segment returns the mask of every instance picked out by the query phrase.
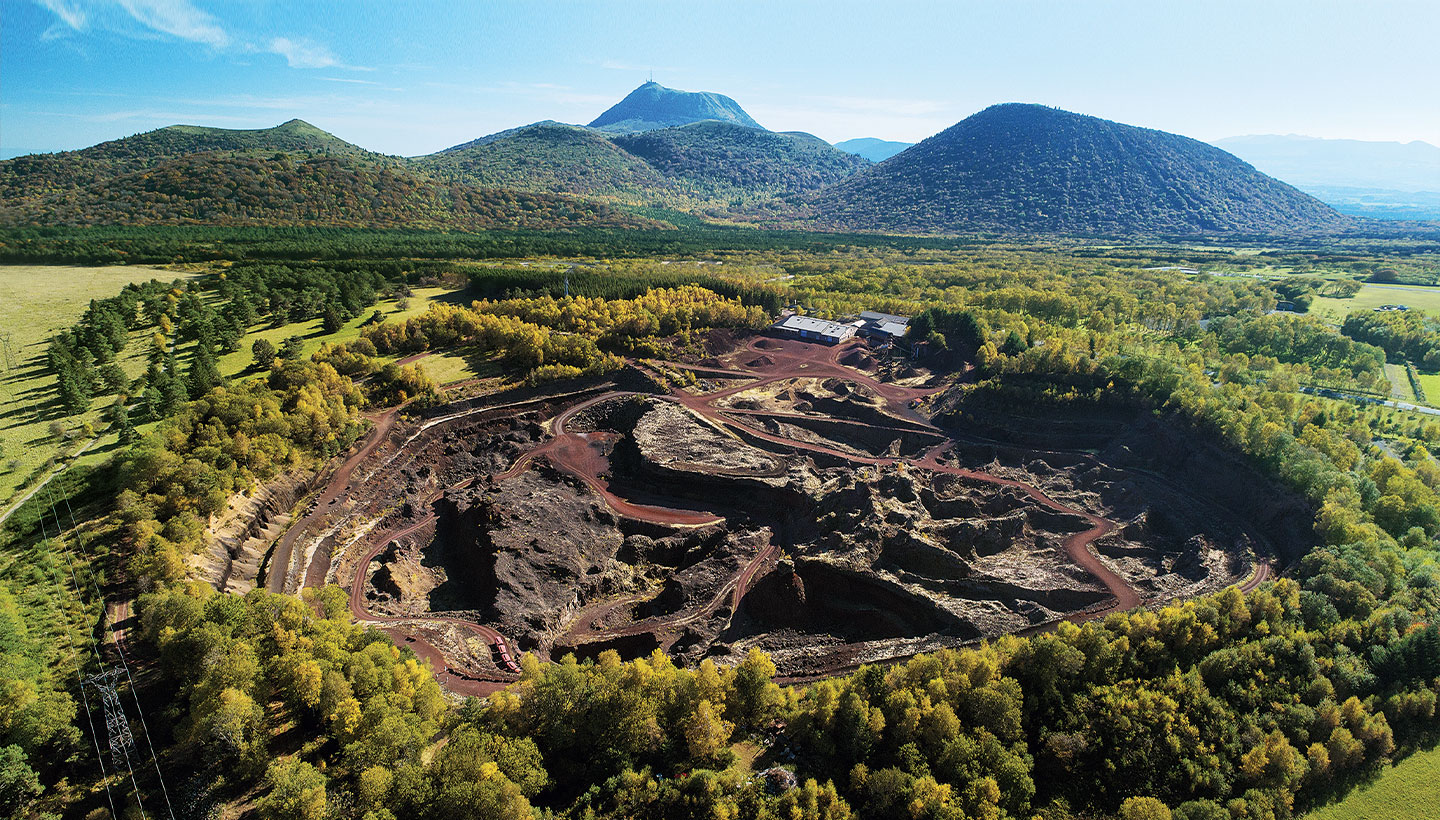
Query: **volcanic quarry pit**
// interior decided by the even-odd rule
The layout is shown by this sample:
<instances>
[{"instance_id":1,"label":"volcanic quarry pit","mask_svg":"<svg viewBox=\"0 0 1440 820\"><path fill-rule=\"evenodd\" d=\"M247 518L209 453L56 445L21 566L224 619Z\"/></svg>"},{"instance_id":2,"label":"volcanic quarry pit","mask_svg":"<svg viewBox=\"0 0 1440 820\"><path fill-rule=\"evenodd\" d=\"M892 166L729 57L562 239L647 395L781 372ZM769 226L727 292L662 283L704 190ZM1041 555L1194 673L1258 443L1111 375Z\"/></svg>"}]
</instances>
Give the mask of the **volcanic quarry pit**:
<instances>
[{"instance_id":1,"label":"volcanic quarry pit","mask_svg":"<svg viewBox=\"0 0 1440 820\"><path fill-rule=\"evenodd\" d=\"M734 659L755 646L768 651L785 677L799 680L919 652L1210 592L1232 584L1255 585L1305 544L1305 510L1236 458L1193 435L1141 412L1028 418L1002 413L982 421L942 410L933 420L918 414L916 404L943 388L942 379L904 365L889 369L858 342L840 349L762 337L725 356L699 364L634 365L610 382L493 395L397 424L349 477L349 491L312 536L305 582L337 581L351 590L352 611L446 668L442 681L458 691L513 676L519 651L591 658L608 649L631 658L660 649L685 662ZM656 374L691 369L696 386L669 390Z\"/></svg>"}]
</instances>

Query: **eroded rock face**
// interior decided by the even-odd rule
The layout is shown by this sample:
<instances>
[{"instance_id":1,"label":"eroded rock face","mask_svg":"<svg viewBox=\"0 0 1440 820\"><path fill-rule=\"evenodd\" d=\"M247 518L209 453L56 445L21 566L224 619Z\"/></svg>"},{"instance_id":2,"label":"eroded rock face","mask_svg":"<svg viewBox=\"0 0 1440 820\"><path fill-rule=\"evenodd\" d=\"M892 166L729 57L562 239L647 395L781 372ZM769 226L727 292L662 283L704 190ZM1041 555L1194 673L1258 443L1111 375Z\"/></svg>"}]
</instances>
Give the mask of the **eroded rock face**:
<instances>
[{"instance_id":1,"label":"eroded rock face","mask_svg":"<svg viewBox=\"0 0 1440 820\"><path fill-rule=\"evenodd\" d=\"M923 639L954 643L1022 629L1109 601L1107 588L1068 559L1061 542L1092 525L1086 518L1045 507L1019 488L898 464L838 465L779 447L765 450L672 400L631 396L589 407L575 422L608 464L603 477L613 493L654 503L714 510L725 518L724 524L693 529L647 524L616 515L590 485L541 463L513 478L446 495L432 552L445 555L446 584L475 591L468 606L524 646L591 657L609 648L627 655L662 648L689 660L763 645L803 669L818 648ZM1176 576L1184 588L1232 581L1235 568L1214 561L1214 540L1199 535L1173 543L1155 533L1143 511L1100 546L1122 573L1144 584L1147 578ZM1034 459L1011 476L1040 482L1081 509L1097 508L1096 499L1066 484L1067 471ZM1170 588L1156 581L1146 588L1162 598Z\"/></svg>"},{"instance_id":2,"label":"eroded rock face","mask_svg":"<svg viewBox=\"0 0 1440 820\"><path fill-rule=\"evenodd\" d=\"M633 570L616 557L626 539L616 516L578 481L543 467L498 484L487 483L447 498L447 508L441 510L440 527L455 547L455 560L470 569L469 581L477 587L476 609L515 636L530 636L530 646L557 632L569 612L594 596L624 592L633 585Z\"/></svg>"},{"instance_id":3,"label":"eroded rock face","mask_svg":"<svg viewBox=\"0 0 1440 820\"><path fill-rule=\"evenodd\" d=\"M745 444L736 436L714 426L680 404L666 401L649 401L629 433L646 467L660 475L670 471L705 475L762 478L774 478L785 475L787 465L781 458Z\"/></svg>"},{"instance_id":4,"label":"eroded rock face","mask_svg":"<svg viewBox=\"0 0 1440 820\"><path fill-rule=\"evenodd\" d=\"M1217 484L1216 471L1235 462L1173 430L1141 428L1129 421L1069 419L1032 425L1047 440L1073 437L1084 443L1070 451L947 436L912 417L892 416L873 390L841 379L787 379L732 392L703 414L682 398L619 393L587 404L567 418L568 442L549 451L555 410L431 429L426 452L408 453L379 474L405 503L399 522L435 519L397 550L381 554L367 577L374 604L398 616L445 611L496 627L520 648L589 658L611 649L631 658L660 648L689 663L765 647L785 674L810 674L1036 627L1113 605L1115 587L1076 563L1076 539L1147 606L1218 589L1247 577L1262 546L1250 521L1288 522L1284 505L1265 506L1258 476L1231 471L1234 487L1211 487L1225 503L1188 498L1185 481ZM625 514L618 498L634 509L669 509L706 523Z\"/></svg>"}]
</instances>

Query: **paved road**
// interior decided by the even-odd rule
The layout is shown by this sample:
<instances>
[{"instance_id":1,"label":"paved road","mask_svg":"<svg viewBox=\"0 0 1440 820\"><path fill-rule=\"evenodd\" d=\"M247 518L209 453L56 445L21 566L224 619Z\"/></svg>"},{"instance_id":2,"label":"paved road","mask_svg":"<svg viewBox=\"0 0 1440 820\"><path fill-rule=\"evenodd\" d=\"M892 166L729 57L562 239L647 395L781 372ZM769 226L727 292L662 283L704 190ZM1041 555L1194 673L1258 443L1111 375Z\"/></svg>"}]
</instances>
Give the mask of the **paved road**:
<instances>
[{"instance_id":1,"label":"paved road","mask_svg":"<svg viewBox=\"0 0 1440 820\"><path fill-rule=\"evenodd\" d=\"M1374 396L1351 393L1325 388L1305 386L1300 388L1299 392L1331 398L1356 401L1367 404L1382 406L1429 415L1440 416L1440 409L1401 401L1380 399Z\"/></svg>"}]
</instances>

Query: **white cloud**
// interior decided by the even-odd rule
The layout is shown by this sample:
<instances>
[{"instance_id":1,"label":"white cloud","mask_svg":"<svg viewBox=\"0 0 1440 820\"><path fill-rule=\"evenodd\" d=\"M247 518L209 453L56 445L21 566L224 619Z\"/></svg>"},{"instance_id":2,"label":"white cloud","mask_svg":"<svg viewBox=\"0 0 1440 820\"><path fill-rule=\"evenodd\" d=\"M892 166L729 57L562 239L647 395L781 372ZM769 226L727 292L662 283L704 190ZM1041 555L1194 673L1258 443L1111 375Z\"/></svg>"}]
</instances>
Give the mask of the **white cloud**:
<instances>
[{"instance_id":1,"label":"white cloud","mask_svg":"<svg viewBox=\"0 0 1440 820\"><path fill-rule=\"evenodd\" d=\"M61 23L73 30L78 31L84 30L88 23L88 12L77 3L70 0L37 0L40 4L56 15Z\"/></svg>"},{"instance_id":2,"label":"white cloud","mask_svg":"<svg viewBox=\"0 0 1440 820\"><path fill-rule=\"evenodd\" d=\"M229 46L232 39L215 17L197 8L187 0L36 0L36 2L56 15L57 22L41 36L48 40L70 32L83 32L95 27L133 36L152 36L157 33L218 48ZM142 28L137 33L136 24Z\"/></svg>"},{"instance_id":3,"label":"white cloud","mask_svg":"<svg viewBox=\"0 0 1440 820\"><path fill-rule=\"evenodd\" d=\"M148 28L189 41L201 43L220 48L230 44L231 38L214 17L196 8L186 0L118 0L119 5L135 20Z\"/></svg>"},{"instance_id":4,"label":"white cloud","mask_svg":"<svg viewBox=\"0 0 1440 820\"><path fill-rule=\"evenodd\" d=\"M274 37L262 45L232 35L215 16L198 8L189 0L34 0L56 16L56 23L41 36L49 40L75 32L84 32L92 29L107 30L126 36L142 38L163 35L236 53L266 52L282 56L291 68L308 69L327 68L364 71L372 69L345 64L325 45L303 37Z\"/></svg>"},{"instance_id":5,"label":"white cloud","mask_svg":"<svg viewBox=\"0 0 1440 820\"><path fill-rule=\"evenodd\" d=\"M276 37L269 42L269 51L284 57L290 67L310 69L342 67L340 62L327 47L304 38L294 40L284 37Z\"/></svg>"}]
</instances>

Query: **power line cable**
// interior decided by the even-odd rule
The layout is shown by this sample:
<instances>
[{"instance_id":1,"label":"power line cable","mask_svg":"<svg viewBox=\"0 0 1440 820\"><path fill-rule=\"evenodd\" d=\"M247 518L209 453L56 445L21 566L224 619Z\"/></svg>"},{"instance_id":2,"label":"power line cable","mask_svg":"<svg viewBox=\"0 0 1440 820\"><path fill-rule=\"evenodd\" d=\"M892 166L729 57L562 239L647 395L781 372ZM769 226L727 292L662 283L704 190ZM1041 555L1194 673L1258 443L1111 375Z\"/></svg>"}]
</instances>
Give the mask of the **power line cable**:
<instances>
[{"instance_id":1,"label":"power line cable","mask_svg":"<svg viewBox=\"0 0 1440 820\"><path fill-rule=\"evenodd\" d=\"M70 633L68 617L64 616L62 611L60 626L71 660L75 667L78 687L81 693L93 742L101 772L104 786L112 817L118 817L109 781L110 776L105 766L104 757L99 745L98 736L78 655L75 649L73 637ZM41 521L42 535L42 544L51 556L56 555L50 548L50 540L42 517ZM51 573L54 577L57 587L63 587L63 583L56 568L51 564Z\"/></svg>"},{"instance_id":2,"label":"power line cable","mask_svg":"<svg viewBox=\"0 0 1440 820\"><path fill-rule=\"evenodd\" d=\"M85 680L96 686L102 696L102 708L105 713L112 754L112 762L119 766L114 757L123 757L132 782L135 797L142 819L146 818L141 791L129 755L127 746L133 746L133 737L125 744L124 737L129 735L128 725L113 686L113 681L109 681L93 630L90 630L90 646L101 673ZM57 527L57 537L63 529L54 502L54 496L46 487L50 502L50 511ZM78 600L83 602L84 598L73 563L68 561L71 576ZM91 584L96 590L103 612L104 598L91 575ZM43 524L43 512L40 518Z\"/></svg>"},{"instance_id":3,"label":"power line cable","mask_svg":"<svg viewBox=\"0 0 1440 820\"><path fill-rule=\"evenodd\" d=\"M120 664L130 688L144 736L147 744L167 808L170 819L175 820L173 807L148 727L138 696L137 688L126 660L124 650L117 637L115 644ZM75 537L92 568L91 582L94 586L93 570L94 562L69 501L68 493L62 496ZM54 509L53 494L52 495L52 513Z\"/></svg>"}]
</instances>

